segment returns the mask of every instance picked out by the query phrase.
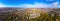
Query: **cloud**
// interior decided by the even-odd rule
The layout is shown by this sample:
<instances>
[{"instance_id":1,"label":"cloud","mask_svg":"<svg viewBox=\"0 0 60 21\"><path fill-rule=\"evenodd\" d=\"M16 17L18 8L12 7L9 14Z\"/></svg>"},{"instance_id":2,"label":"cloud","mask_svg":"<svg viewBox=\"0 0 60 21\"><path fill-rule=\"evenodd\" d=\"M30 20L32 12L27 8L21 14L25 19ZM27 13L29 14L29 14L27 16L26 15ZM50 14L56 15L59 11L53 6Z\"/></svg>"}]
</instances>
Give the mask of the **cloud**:
<instances>
[{"instance_id":1,"label":"cloud","mask_svg":"<svg viewBox=\"0 0 60 21\"><path fill-rule=\"evenodd\" d=\"M52 7L52 4L48 4L40 3L35 2L34 4L21 4L20 7L32 8L45 8Z\"/></svg>"},{"instance_id":2,"label":"cloud","mask_svg":"<svg viewBox=\"0 0 60 21\"><path fill-rule=\"evenodd\" d=\"M53 0L45 0L48 1L55 1Z\"/></svg>"},{"instance_id":3,"label":"cloud","mask_svg":"<svg viewBox=\"0 0 60 21\"><path fill-rule=\"evenodd\" d=\"M33 4L21 4L20 7L32 8L54 8L59 7L59 3L57 2L55 2L51 4L48 4L36 2Z\"/></svg>"},{"instance_id":4,"label":"cloud","mask_svg":"<svg viewBox=\"0 0 60 21\"><path fill-rule=\"evenodd\" d=\"M60 8L60 3L59 2L56 2L52 3L55 8Z\"/></svg>"},{"instance_id":5,"label":"cloud","mask_svg":"<svg viewBox=\"0 0 60 21\"><path fill-rule=\"evenodd\" d=\"M55 8L60 7L59 3L57 2L55 2L51 4L48 4L36 2L33 4L26 4L14 5L5 5L1 3L0 4L0 8L7 7L17 7L28 8Z\"/></svg>"},{"instance_id":6,"label":"cloud","mask_svg":"<svg viewBox=\"0 0 60 21\"><path fill-rule=\"evenodd\" d=\"M0 4L0 8L6 7L5 6L5 4L4 6L1 2Z\"/></svg>"},{"instance_id":7,"label":"cloud","mask_svg":"<svg viewBox=\"0 0 60 21\"><path fill-rule=\"evenodd\" d=\"M27 8L30 7L28 8L33 7L35 6L31 4L22 4L18 6L21 7L25 7Z\"/></svg>"},{"instance_id":8,"label":"cloud","mask_svg":"<svg viewBox=\"0 0 60 21\"><path fill-rule=\"evenodd\" d=\"M0 4L0 8L9 7L20 7L16 5L17 6L13 5L5 5L1 3Z\"/></svg>"},{"instance_id":9,"label":"cloud","mask_svg":"<svg viewBox=\"0 0 60 21\"><path fill-rule=\"evenodd\" d=\"M59 3L57 2L53 2L55 3L52 3L54 7L58 6Z\"/></svg>"}]
</instances>

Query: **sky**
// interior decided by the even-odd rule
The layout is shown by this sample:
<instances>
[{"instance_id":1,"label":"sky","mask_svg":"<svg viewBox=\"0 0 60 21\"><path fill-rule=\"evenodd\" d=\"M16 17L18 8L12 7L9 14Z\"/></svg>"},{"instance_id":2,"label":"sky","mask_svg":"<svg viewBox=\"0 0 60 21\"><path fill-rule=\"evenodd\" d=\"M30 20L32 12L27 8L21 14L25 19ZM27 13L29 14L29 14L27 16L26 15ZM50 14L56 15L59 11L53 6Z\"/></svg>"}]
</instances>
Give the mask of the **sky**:
<instances>
[{"instance_id":1,"label":"sky","mask_svg":"<svg viewBox=\"0 0 60 21\"><path fill-rule=\"evenodd\" d=\"M13 7L24 8L60 8L60 0L0 0L0 8L7 7Z\"/></svg>"}]
</instances>

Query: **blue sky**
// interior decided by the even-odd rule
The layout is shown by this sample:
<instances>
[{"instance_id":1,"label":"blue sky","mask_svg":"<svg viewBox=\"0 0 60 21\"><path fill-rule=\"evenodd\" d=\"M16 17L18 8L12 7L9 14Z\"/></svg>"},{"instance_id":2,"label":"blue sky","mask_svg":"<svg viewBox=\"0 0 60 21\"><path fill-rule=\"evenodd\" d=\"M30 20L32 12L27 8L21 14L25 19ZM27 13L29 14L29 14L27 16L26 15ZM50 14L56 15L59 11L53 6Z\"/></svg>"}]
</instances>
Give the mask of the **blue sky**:
<instances>
[{"instance_id":1,"label":"blue sky","mask_svg":"<svg viewBox=\"0 0 60 21\"><path fill-rule=\"evenodd\" d=\"M60 8L60 0L0 0L0 8L7 7L16 7L27 8Z\"/></svg>"}]
</instances>

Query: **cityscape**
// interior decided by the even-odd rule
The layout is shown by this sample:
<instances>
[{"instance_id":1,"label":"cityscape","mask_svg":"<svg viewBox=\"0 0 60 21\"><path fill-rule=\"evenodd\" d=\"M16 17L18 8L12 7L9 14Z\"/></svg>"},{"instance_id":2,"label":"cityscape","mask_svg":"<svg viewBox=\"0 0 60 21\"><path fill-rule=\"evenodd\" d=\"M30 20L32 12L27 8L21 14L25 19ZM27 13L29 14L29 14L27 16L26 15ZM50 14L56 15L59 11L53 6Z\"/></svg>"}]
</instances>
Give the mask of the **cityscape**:
<instances>
[{"instance_id":1,"label":"cityscape","mask_svg":"<svg viewBox=\"0 0 60 21\"><path fill-rule=\"evenodd\" d=\"M0 8L0 21L60 21L60 8Z\"/></svg>"},{"instance_id":2,"label":"cityscape","mask_svg":"<svg viewBox=\"0 0 60 21\"><path fill-rule=\"evenodd\" d=\"M60 21L60 0L0 0L0 21Z\"/></svg>"}]
</instances>

